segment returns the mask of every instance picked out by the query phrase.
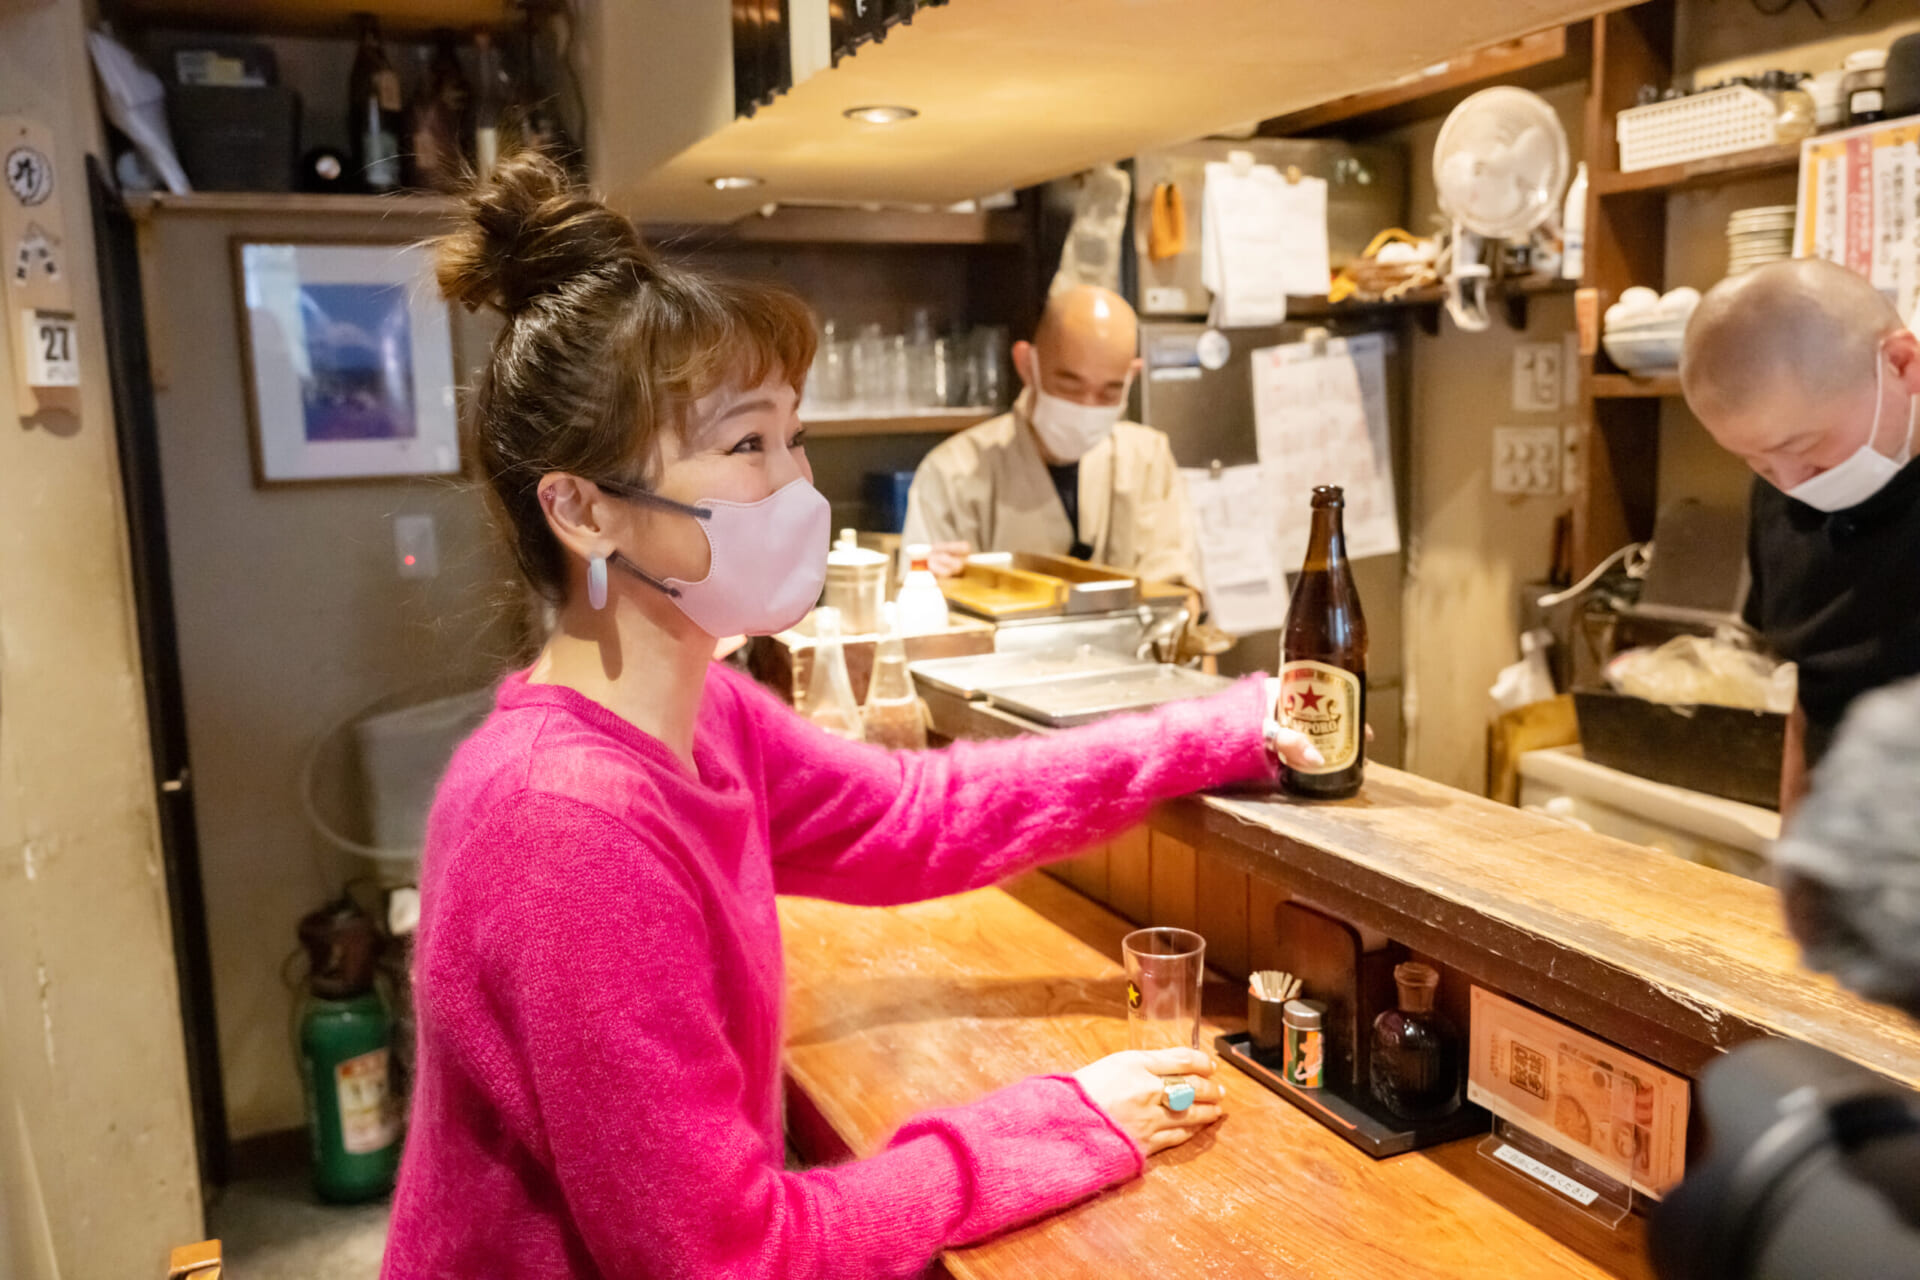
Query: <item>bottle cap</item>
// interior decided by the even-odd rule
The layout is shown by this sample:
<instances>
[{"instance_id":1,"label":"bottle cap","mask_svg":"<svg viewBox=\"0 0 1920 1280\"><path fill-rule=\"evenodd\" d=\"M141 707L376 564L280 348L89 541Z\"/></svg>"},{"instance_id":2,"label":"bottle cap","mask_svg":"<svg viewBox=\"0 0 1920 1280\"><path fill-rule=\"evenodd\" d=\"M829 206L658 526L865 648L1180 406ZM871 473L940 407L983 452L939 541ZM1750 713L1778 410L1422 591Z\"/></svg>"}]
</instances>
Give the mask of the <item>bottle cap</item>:
<instances>
[{"instance_id":1,"label":"bottle cap","mask_svg":"<svg viewBox=\"0 0 1920 1280\"><path fill-rule=\"evenodd\" d=\"M1322 1002L1309 1000L1297 999L1286 1003L1283 1010L1285 1025L1301 1030L1318 1030L1322 1028L1326 1007Z\"/></svg>"},{"instance_id":2,"label":"bottle cap","mask_svg":"<svg viewBox=\"0 0 1920 1280\"><path fill-rule=\"evenodd\" d=\"M1313 508L1330 507L1344 507L1344 489L1337 485L1320 485L1313 488L1311 503Z\"/></svg>"},{"instance_id":3,"label":"bottle cap","mask_svg":"<svg viewBox=\"0 0 1920 1280\"><path fill-rule=\"evenodd\" d=\"M1411 962L1395 966L1394 976L1399 993L1401 1006L1409 1012L1424 1012L1432 1009L1440 976L1436 968L1423 963Z\"/></svg>"}]
</instances>

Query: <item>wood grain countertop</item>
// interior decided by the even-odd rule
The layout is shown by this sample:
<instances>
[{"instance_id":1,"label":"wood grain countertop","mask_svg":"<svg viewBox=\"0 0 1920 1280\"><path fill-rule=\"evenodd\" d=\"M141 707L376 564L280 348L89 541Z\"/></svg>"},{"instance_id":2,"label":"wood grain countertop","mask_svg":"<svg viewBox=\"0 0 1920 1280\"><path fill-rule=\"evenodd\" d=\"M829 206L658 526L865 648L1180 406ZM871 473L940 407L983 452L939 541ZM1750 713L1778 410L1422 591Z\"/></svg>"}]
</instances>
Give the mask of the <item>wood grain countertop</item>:
<instances>
[{"instance_id":1,"label":"wood grain countertop","mask_svg":"<svg viewBox=\"0 0 1920 1280\"><path fill-rule=\"evenodd\" d=\"M1302 896L1354 923L1374 928L1493 986L1690 1076L1737 1043L1767 1034L1801 1039L1840 1054L1910 1086L1920 1087L1920 1032L1905 1015L1861 1000L1801 967L1773 889L1645 847L1598 835L1384 766L1370 765L1362 793L1348 802L1304 802L1277 795L1199 797L1172 805L1172 820L1206 838L1209 850L1251 871L1281 874ZM928 696L936 730L951 738L993 738L1048 731L979 703Z\"/></svg>"},{"instance_id":2,"label":"wood grain countertop","mask_svg":"<svg viewBox=\"0 0 1920 1280\"><path fill-rule=\"evenodd\" d=\"M1215 1129L1150 1161L1145 1175L1060 1214L944 1258L957 1280L1207 1277L1216 1280L1296 1275L1330 1280L1646 1276L1638 1221L1611 1233L1484 1160L1472 1140L1374 1162L1279 1098L1223 1065L1229 1115ZM1131 925L1049 878L1032 875L1007 886L899 908L864 908L787 898L779 905L788 966L788 1072L791 1085L847 1151L870 1154L903 1122L925 1109L964 1102L1027 1075L1065 1073L1127 1045L1120 939ZM1233 1029L1238 991L1215 990L1225 1000L1214 1028Z\"/></svg>"}]
</instances>

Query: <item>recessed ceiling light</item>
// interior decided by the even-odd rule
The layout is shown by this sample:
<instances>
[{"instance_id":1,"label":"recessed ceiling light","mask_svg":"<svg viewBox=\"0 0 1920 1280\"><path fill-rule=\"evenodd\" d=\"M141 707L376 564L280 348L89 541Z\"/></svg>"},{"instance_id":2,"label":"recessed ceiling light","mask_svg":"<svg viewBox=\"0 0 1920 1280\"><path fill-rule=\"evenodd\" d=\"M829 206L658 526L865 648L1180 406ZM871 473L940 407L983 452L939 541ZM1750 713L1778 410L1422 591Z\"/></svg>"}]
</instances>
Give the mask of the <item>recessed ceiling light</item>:
<instances>
[{"instance_id":1,"label":"recessed ceiling light","mask_svg":"<svg viewBox=\"0 0 1920 1280\"><path fill-rule=\"evenodd\" d=\"M712 177L706 181L715 189L721 191L728 191L750 189L763 185L764 180L758 176L741 174L743 175L727 175Z\"/></svg>"},{"instance_id":2,"label":"recessed ceiling light","mask_svg":"<svg viewBox=\"0 0 1920 1280\"><path fill-rule=\"evenodd\" d=\"M914 108L898 105L870 105L849 108L842 112L846 118L869 124L882 125L897 123L914 118L920 113Z\"/></svg>"}]
</instances>

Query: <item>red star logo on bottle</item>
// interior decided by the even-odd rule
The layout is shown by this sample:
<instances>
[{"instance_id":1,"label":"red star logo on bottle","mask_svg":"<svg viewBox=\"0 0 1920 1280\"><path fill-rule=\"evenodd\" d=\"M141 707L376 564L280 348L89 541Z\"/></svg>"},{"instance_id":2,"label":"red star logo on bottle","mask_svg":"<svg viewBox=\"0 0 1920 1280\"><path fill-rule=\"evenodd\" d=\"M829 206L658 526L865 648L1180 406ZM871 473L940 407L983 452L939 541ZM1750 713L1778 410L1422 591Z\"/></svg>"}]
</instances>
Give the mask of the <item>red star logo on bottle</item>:
<instances>
[{"instance_id":1,"label":"red star logo on bottle","mask_svg":"<svg viewBox=\"0 0 1920 1280\"><path fill-rule=\"evenodd\" d=\"M1301 708L1311 711L1319 708L1322 698L1317 692L1309 689L1298 695L1298 701Z\"/></svg>"}]
</instances>

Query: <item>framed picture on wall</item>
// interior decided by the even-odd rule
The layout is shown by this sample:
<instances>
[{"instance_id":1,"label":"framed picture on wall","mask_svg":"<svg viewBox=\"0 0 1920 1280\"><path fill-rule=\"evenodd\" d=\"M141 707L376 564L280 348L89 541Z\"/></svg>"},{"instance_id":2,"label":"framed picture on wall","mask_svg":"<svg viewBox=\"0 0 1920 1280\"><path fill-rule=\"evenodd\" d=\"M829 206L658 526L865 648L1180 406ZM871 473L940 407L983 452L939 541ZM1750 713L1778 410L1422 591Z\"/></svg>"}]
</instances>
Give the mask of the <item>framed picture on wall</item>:
<instances>
[{"instance_id":1,"label":"framed picture on wall","mask_svg":"<svg viewBox=\"0 0 1920 1280\"><path fill-rule=\"evenodd\" d=\"M460 469L450 312L433 283L430 251L415 245L236 240L234 246L256 484L263 486L455 475Z\"/></svg>"}]
</instances>

